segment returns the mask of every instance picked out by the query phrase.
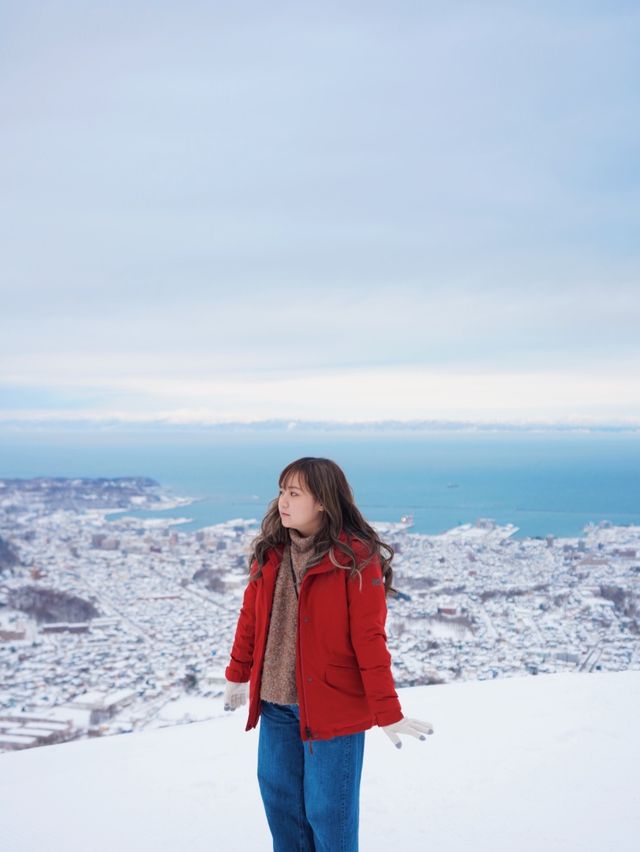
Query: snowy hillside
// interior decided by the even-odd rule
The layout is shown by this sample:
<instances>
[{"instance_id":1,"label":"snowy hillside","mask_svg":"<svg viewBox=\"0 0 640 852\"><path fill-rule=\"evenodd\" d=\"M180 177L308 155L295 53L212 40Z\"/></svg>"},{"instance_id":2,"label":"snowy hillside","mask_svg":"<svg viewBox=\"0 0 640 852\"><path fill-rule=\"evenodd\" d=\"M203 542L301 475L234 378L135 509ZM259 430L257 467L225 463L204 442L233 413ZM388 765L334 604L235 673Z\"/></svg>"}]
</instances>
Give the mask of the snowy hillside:
<instances>
[{"instance_id":1,"label":"snowy hillside","mask_svg":"<svg viewBox=\"0 0 640 852\"><path fill-rule=\"evenodd\" d=\"M640 724L640 671L561 673L398 689L405 715L433 722L435 733L423 742L405 737L398 751L377 727L367 731L361 793L361 852L400 852L427 849L437 852L601 852L635 852L640 834ZM257 729L245 733L246 707L220 718L192 724L26 750L0 755L0 847L8 852L179 852L269 852L272 846L256 780Z\"/></svg>"}]
</instances>

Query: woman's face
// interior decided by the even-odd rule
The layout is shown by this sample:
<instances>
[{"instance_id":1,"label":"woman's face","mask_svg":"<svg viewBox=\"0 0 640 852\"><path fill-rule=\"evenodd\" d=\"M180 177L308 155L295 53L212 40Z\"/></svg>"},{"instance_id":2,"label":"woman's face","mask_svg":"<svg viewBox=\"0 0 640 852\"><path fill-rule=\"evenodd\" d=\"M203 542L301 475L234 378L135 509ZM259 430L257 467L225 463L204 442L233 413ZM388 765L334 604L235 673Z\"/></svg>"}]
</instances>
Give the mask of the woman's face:
<instances>
[{"instance_id":1,"label":"woman's face","mask_svg":"<svg viewBox=\"0 0 640 852\"><path fill-rule=\"evenodd\" d=\"M285 528L294 528L303 536L312 535L320 529L323 519L323 510L321 505L304 486L302 481L298 474L292 474L286 484L287 488L281 487L278 502L278 507L282 523Z\"/></svg>"}]
</instances>

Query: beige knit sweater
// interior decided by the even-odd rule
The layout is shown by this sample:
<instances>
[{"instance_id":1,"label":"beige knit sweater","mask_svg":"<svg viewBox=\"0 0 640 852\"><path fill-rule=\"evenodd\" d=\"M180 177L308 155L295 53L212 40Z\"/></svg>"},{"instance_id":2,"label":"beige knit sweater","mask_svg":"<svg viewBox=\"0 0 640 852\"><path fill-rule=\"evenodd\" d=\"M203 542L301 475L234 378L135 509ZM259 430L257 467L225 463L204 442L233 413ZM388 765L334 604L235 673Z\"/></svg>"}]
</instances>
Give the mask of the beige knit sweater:
<instances>
[{"instance_id":1,"label":"beige knit sweater","mask_svg":"<svg viewBox=\"0 0 640 852\"><path fill-rule=\"evenodd\" d=\"M266 644L260 694L262 700L280 704L298 704L298 699L295 674L296 662L296 638L298 602L291 567L293 566L299 588L312 554L315 535L303 536L295 529L289 527L289 542L285 547L282 561L279 567L275 585L270 624Z\"/></svg>"}]
</instances>

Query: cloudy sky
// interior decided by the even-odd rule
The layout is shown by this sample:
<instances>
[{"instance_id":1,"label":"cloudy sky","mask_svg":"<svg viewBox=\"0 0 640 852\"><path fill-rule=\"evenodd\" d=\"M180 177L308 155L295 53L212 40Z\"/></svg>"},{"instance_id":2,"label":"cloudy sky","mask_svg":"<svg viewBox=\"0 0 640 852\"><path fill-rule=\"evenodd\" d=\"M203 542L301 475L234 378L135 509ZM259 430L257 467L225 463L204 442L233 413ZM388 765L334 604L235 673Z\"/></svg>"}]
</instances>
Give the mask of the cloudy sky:
<instances>
[{"instance_id":1,"label":"cloudy sky","mask_svg":"<svg viewBox=\"0 0 640 852\"><path fill-rule=\"evenodd\" d=\"M327 2L63 2L21 1L0 6L0 421L100 420L194 422L274 418L368 420L391 419L640 423L640 53L640 9L636 2Z\"/></svg>"}]
</instances>

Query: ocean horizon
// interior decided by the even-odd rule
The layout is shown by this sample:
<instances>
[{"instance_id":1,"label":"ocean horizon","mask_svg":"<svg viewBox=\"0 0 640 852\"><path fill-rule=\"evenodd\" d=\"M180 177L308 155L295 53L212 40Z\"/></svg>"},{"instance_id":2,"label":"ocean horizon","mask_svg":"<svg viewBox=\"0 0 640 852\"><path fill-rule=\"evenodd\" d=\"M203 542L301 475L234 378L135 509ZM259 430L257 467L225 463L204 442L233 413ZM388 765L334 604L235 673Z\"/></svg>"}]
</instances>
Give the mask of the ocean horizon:
<instances>
[{"instance_id":1,"label":"ocean horizon","mask_svg":"<svg viewBox=\"0 0 640 852\"><path fill-rule=\"evenodd\" d=\"M357 504L369 522L398 522L403 515L413 514L413 532L435 534L482 517L518 526L517 538L551 534L557 537L582 535L585 524L608 521L616 525L640 524L640 435L632 433L580 432L532 433L528 432L442 433L301 432L175 433L124 433L87 430L83 432L4 434L0 448L0 478L148 476L157 481L170 495L194 499L192 504L161 512L127 511L127 516L191 518L178 529L191 530L237 518L261 520L271 500L277 495L278 472L291 460L305 455L326 456L341 464L352 486Z\"/></svg>"}]
</instances>

